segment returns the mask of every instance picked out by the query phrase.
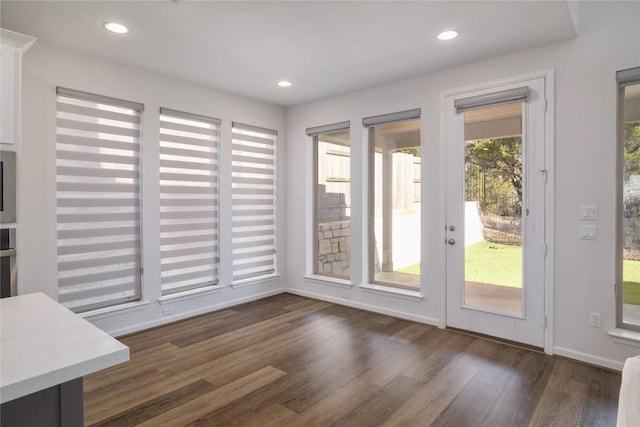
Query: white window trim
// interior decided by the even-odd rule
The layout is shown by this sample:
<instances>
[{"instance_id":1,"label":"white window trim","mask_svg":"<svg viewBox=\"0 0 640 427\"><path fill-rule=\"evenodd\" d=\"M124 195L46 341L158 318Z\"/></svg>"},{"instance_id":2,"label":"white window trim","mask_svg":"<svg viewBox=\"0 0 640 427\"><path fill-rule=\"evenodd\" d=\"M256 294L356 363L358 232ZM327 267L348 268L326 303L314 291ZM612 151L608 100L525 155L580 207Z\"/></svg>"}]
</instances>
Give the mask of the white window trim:
<instances>
[{"instance_id":1,"label":"white window trim","mask_svg":"<svg viewBox=\"0 0 640 427\"><path fill-rule=\"evenodd\" d=\"M343 288L352 288L353 284L351 280L347 280L328 276L313 274L307 274L303 276L306 280L314 283L338 287Z\"/></svg>"},{"instance_id":2,"label":"white window trim","mask_svg":"<svg viewBox=\"0 0 640 427\"><path fill-rule=\"evenodd\" d=\"M316 239L315 234L315 215L316 191L315 187L316 177L316 167L315 163L316 157L316 137L321 134L340 130L349 129L350 133L350 142L349 146L350 150L353 148L352 139L351 119L326 125L307 128L307 139L305 161L305 235L305 273L303 277L317 283L335 285L339 286L352 285L352 279L354 271L353 257L351 257L352 263L351 279L347 279L331 276L320 275L315 273L315 252L314 247ZM353 172L354 157L350 156L351 168L349 169ZM353 211L350 221L353 229ZM352 198L354 197L352 188Z\"/></svg>"},{"instance_id":3,"label":"white window trim","mask_svg":"<svg viewBox=\"0 0 640 427\"><path fill-rule=\"evenodd\" d=\"M249 286L261 284L265 282L280 278L280 274L276 270L276 272L266 275L259 276L247 278L239 280L232 282L229 286L233 289L237 289Z\"/></svg>"},{"instance_id":4,"label":"white window trim","mask_svg":"<svg viewBox=\"0 0 640 427\"><path fill-rule=\"evenodd\" d=\"M318 166L319 161L318 154L320 140L320 136L343 130L349 131L349 138L351 137L350 121L339 122L340 128L331 128L332 125L322 126L313 129L319 129L324 128L324 132L310 135L312 172L310 185L311 191L311 208L310 223L311 227L310 239L310 253L309 257L311 262L307 263L307 272L306 276L323 278L330 282L341 283L350 283L353 269L351 265L351 273L347 276L340 277L338 275L324 274L317 272L317 262L319 246L318 233L317 204L318 188L317 184L319 171ZM349 139L349 162L351 163L351 142ZM349 182L350 192L352 191L351 180L351 173L350 171ZM350 231L352 227L352 219L350 215L349 220ZM306 130L309 136L310 128Z\"/></svg>"},{"instance_id":5,"label":"white window trim","mask_svg":"<svg viewBox=\"0 0 640 427\"><path fill-rule=\"evenodd\" d=\"M81 313L78 313L79 316L88 320L95 321L114 316L121 316L121 315L142 310L150 304L149 301L143 300L141 301L136 301L108 307L97 309Z\"/></svg>"},{"instance_id":6,"label":"white window trim","mask_svg":"<svg viewBox=\"0 0 640 427\"><path fill-rule=\"evenodd\" d=\"M378 284L363 284L358 287L366 292L389 296L414 301L422 301L424 298L423 294L419 291L415 291L406 289L389 286L382 285Z\"/></svg>"},{"instance_id":7,"label":"white window trim","mask_svg":"<svg viewBox=\"0 0 640 427\"><path fill-rule=\"evenodd\" d=\"M416 291L407 288L405 284L375 281L373 247L373 242L375 238L373 205L375 197L375 164L372 143L372 136L375 132L376 127L387 124L417 120L420 121L420 144L421 152L420 183L424 181L425 170L422 166L422 149L425 132L422 132L422 125L421 108L413 109L367 117L362 119L364 147L363 156L363 170L366 171L363 186L363 215L366 220L362 222L366 227L363 231L363 271L368 284L359 286L370 287L386 291L398 289L400 294L405 292L416 293L422 298L421 289L423 288L425 279L422 273L419 278L420 290ZM423 187L421 184L420 219L420 247L424 241L425 231L424 222L422 214ZM425 250L420 250L420 264L424 265Z\"/></svg>"},{"instance_id":8,"label":"white window trim","mask_svg":"<svg viewBox=\"0 0 640 427\"><path fill-rule=\"evenodd\" d=\"M612 341L621 344L632 346L640 349L640 332L632 330L620 328L615 328L608 332L608 335L612 337Z\"/></svg>"},{"instance_id":9,"label":"white window trim","mask_svg":"<svg viewBox=\"0 0 640 427\"><path fill-rule=\"evenodd\" d=\"M617 337L624 341L631 339L633 341L640 340L640 325L633 324L624 322L623 279L623 244L622 240L623 228L622 214L621 209L623 202L622 192L623 188L624 160L624 105L625 101L624 96L626 86L640 85L640 81L637 81L639 67L626 70L618 71L616 77L618 78L617 85L616 138L616 159L615 186L616 190L615 215L616 244L615 255L616 272L615 279L615 310L616 328L609 333L612 337ZM630 332L628 334L620 332L622 331Z\"/></svg>"},{"instance_id":10,"label":"white window trim","mask_svg":"<svg viewBox=\"0 0 640 427\"><path fill-rule=\"evenodd\" d=\"M223 285L218 284L183 291L161 296L158 299L159 304L163 305L189 299L198 298L204 295L216 293L220 292L224 289Z\"/></svg>"}]
</instances>

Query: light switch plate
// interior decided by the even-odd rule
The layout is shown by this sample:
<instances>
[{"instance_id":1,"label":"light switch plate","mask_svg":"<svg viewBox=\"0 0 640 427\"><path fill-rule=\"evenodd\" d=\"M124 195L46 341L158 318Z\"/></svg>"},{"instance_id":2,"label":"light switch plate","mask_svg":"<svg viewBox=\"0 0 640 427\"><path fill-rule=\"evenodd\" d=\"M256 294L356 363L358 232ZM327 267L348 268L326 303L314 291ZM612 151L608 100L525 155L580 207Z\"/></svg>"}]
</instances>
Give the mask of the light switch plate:
<instances>
[{"instance_id":1,"label":"light switch plate","mask_svg":"<svg viewBox=\"0 0 640 427\"><path fill-rule=\"evenodd\" d=\"M595 225L590 225L580 224L579 231L579 238L583 240L597 240L597 226Z\"/></svg>"},{"instance_id":2,"label":"light switch plate","mask_svg":"<svg viewBox=\"0 0 640 427\"><path fill-rule=\"evenodd\" d=\"M585 220L594 221L598 219L598 210L597 206L581 206L580 211L580 218L581 220Z\"/></svg>"}]
</instances>

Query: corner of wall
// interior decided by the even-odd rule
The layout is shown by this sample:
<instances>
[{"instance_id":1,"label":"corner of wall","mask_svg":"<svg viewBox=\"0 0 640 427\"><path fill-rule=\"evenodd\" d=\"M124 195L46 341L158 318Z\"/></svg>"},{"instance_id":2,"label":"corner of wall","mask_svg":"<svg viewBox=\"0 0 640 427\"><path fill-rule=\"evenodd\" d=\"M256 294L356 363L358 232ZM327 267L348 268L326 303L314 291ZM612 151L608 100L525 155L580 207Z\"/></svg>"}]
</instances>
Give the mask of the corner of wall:
<instances>
[{"instance_id":1,"label":"corner of wall","mask_svg":"<svg viewBox=\"0 0 640 427\"><path fill-rule=\"evenodd\" d=\"M580 33L579 18L579 14L580 2L576 0L567 0L567 5L573 24L575 34L577 37Z\"/></svg>"}]
</instances>

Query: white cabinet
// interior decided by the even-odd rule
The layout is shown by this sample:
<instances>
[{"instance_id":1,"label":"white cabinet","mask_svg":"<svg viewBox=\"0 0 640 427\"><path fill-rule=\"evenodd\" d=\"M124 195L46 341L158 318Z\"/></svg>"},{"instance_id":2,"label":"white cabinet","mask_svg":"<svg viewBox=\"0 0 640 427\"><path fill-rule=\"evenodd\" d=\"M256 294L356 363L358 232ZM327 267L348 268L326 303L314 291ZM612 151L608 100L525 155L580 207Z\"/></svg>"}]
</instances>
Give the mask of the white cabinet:
<instances>
[{"instance_id":1,"label":"white cabinet","mask_svg":"<svg viewBox=\"0 0 640 427\"><path fill-rule=\"evenodd\" d=\"M4 144L15 144L19 143L20 128L21 70L22 55L29 49L36 39L32 37L21 34L0 28L0 138L0 142Z\"/></svg>"}]
</instances>

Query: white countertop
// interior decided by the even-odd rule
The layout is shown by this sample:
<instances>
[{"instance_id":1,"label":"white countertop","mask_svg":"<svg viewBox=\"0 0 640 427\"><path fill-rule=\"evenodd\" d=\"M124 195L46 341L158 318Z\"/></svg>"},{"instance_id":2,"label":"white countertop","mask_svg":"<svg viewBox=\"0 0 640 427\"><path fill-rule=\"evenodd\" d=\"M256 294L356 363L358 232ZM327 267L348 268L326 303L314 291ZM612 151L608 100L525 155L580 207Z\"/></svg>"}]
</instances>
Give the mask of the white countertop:
<instances>
[{"instance_id":1,"label":"white countertop","mask_svg":"<svg viewBox=\"0 0 640 427\"><path fill-rule=\"evenodd\" d=\"M0 299L0 404L129 360L129 348L42 293L35 293L15 297Z\"/></svg>"}]
</instances>

